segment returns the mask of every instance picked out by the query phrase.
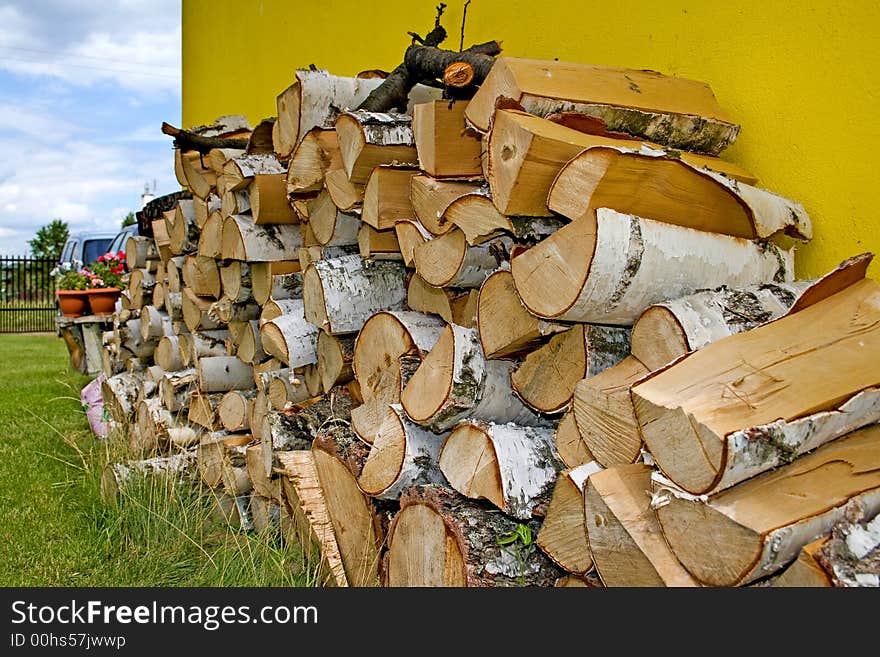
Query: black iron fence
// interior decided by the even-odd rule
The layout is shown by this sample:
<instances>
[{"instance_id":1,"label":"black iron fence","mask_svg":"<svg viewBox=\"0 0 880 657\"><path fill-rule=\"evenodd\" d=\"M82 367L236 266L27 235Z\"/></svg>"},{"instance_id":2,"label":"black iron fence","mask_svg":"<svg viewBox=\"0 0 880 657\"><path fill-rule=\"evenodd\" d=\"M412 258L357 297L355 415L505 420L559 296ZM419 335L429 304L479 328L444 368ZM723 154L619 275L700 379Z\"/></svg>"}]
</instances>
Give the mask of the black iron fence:
<instances>
[{"instance_id":1,"label":"black iron fence","mask_svg":"<svg viewBox=\"0 0 880 657\"><path fill-rule=\"evenodd\" d=\"M48 332L55 330L56 301L55 294L55 279L50 273L57 263L52 258L37 258L25 256L0 256L0 333Z\"/></svg>"}]
</instances>

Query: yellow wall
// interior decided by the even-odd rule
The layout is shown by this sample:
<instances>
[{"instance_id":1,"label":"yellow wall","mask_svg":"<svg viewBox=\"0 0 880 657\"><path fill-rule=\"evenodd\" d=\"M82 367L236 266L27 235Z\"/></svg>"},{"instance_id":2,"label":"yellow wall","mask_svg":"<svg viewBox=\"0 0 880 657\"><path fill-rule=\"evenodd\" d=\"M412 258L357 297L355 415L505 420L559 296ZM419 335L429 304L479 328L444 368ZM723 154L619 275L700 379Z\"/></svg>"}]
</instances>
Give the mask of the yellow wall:
<instances>
[{"instance_id":1,"label":"yellow wall","mask_svg":"<svg viewBox=\"0 0 880 657\"><path fill-rule=\"evenodd\" d=\"M802 277L822 274L845 258L866 251L880 252L880 220L870 200L877 181L868 151L878 144L880 4L866 1L702 0L610 0L580 1L472 0L468 10L465 45L495 39L503 41L504 54L657 70L710 83L721 105L743 126L738 139L722 156L746 166L760 178L759 185L802 203L814 222L814 240L797 251L797 274ZM293 69L312 64L346 76L371 68L390 70L398 64L409 40L406 31L427 32L433 24L434 2L411 0L263 0L183 0L183 119L186 126L203 124L225 113L244 113L253 123L275 114L275 96L291 83ZM463 0L450 0L442 23L450 34L445 46L458 49Z\"/></svg>"}]
</instances>

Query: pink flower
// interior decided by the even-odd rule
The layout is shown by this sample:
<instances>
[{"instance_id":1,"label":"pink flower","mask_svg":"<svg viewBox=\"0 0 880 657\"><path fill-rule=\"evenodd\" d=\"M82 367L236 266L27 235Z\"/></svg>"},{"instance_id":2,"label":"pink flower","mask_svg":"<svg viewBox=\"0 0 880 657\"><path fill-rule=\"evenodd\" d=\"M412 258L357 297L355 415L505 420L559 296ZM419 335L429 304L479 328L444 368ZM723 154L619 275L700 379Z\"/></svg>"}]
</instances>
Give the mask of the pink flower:
<instances>
[{"instance_id":1,"label":"pink flower","mask_svg":"<svg viewBox=\"0 0 880 657\"><path fill-rule=\"evenodd\" d=\"M96 277L92 279L92 283L93 283L95 287L103 287L105 282L101 279Z\"/></svg>"},{"instance_id":2,"label":"pink flower","mask_svg":"<svg viewBox=\"0 0 880 657\"><path fill-rule=\"evenodd\" d=\"M97 259L98 262L103 262L105 258L103 255L101 257L100 255Z\"/></svg>"}]
</instances>

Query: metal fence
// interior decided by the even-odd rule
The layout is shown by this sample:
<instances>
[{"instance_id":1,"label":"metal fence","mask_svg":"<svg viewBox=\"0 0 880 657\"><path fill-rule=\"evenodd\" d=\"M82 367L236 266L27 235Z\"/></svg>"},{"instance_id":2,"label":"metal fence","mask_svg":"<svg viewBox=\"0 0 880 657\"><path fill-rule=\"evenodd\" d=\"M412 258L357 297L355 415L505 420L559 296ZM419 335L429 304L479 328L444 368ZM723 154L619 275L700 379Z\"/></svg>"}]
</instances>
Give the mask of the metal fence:
<instances>
[{"instance_id":1,"label":"metal fence","mask_svg":"<svg viewBox=\"0 0 880 657\"><path fill-rule=\"evenodd\" d=\"M55 330L56 303L54 278L50 273L57 263L52 258L37 258L25 256L0 256L0 333L50 332Z\"/></svg>"}]
</instances>

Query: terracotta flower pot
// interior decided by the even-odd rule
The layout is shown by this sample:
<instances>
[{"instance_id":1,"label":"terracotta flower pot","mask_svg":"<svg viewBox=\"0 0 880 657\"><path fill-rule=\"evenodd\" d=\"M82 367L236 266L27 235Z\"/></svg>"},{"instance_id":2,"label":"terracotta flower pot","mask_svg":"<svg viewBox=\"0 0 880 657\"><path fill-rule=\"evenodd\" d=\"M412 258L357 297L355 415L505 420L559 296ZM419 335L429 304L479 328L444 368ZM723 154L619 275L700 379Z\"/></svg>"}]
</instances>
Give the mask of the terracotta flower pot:
<instances>
[{"instance_id":1,"label":"terracotta flower pot","mask_svg":"<svg viewBox=\"0 0 880 657\"><path fill-rule=\"evenodd\" d=\"M58 298L59 307L63 315L69 317L79 317L85 315L88 309L88 296L84 290L57 290L56 294Z\"/></svg>"},{"instance_id":2,"label":"terracotta flower pot","mask_svg":"<svg viewBox=\"0 0 880 657\"><path fill-rule=\"evenodd\" d=\"M113 313L115 309L115 304L121 293L121 288L91 288L84 291L88 293L88 301L91 308L91 313L95 315L109 315Z\"/></svg>"}]
</instances>

